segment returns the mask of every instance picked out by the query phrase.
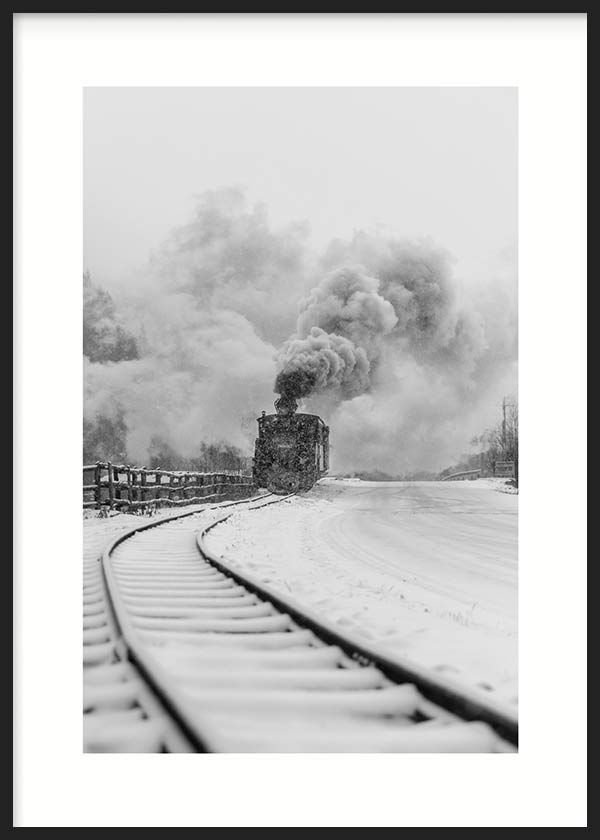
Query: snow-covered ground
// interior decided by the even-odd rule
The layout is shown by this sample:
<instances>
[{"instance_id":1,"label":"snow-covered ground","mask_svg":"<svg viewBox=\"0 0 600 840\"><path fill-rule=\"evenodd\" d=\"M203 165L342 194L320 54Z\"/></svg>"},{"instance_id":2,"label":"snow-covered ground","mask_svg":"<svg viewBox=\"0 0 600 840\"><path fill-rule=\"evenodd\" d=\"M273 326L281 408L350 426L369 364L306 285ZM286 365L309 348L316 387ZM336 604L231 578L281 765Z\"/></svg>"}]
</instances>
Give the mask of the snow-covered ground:
<instances>
[{"instance_id":1,"label":"snow-covered ground","mask_svg":"<svg viewBox=\"0 0 600 840\"><path fill-rule=\"evenodd\" d=\"M509 703L517 703L517 494L501 492L505 485L491 480L444 482L372 482L328 478L302 496L254 512L238 511L225 523L209 532L208 547L318 614L377 646L488 692Z\"/></svg>"},{"instance_id":2,"label":"snow-covered ground","mask_svg":"<svg viewBox=\"0 0 600 840\"><path fill-rule=\"evenodd\" d=\"M104 547L114 535L120 531L150 522L152 517L143 517L131 514L113 513L107 518L99 517L97 511L83 510L83 534L84 556L100 556Z\"/></svg>"},{"instance_id":3,"label":"snow-covered ground","mask_svg":"<svg viewBox=\"0 0 600 840\"><path fill-rule=\"evenodd\" d=\"M511 482L511 480L501 477L488 477L484 478L476 479L476 485L480 487L488 487L496 491L515 495L518 494L518 490Z\"/></svg>"}]
</instances>

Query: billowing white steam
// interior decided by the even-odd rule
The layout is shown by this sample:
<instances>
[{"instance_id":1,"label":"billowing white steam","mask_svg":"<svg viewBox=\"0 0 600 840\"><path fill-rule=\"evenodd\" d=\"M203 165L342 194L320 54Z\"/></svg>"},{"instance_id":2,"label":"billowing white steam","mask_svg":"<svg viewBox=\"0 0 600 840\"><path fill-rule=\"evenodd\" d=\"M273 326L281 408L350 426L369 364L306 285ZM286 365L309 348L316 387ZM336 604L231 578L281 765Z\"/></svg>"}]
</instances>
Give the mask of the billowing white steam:
<instances>
[{"instance_id":1,"label":"billowing white steam","mask_svg":"<svg viewBox=\"0 0 600 840\"><path fill-rule=\"evenodd\" d=\"M473 299L465 299L452 273L450 257L427 242L413 243L379 240L362 234L349 245L334 242L322 264L326 266L358 259L361 263L332 270L301 304L295 333L280 352L275 390L308 398L307 407L325 415L333 429L336 468L401 472L439 468L443 460L461 449L489 418L503 391L514 388L516 348L516 323L513 298L495 295L494 308L484 301L479 287L480 310ZM323 348L327 348L326 367Z\"/></svg>"},{"instance_id":2,"label":"billowing white steam","mask_svg":"<svg viewBox=\"0 0 600 840\"><path fill-rule=\"evenodd\" d=\"M247 209L239 192L229 191L203 196L193 221L174 236L121 294L113 293L121 321L136 338L139 358L120 361L86 362L84 411L90 423L121 416L127 429L126 451L133 462L147 462L153 439L159 438L185 457L193 456L201 443L229 443L250 454L260 409L272 410L274 379L276 393L289 393L304 400L304 409L322 414L331 426L333 470L378 469L391 473L445 467L493 417L503 389L514 388L516 349L515 292L491 273L465 292L453 275L450 257L426 242L416 244L359 235L351 243L333 242L319 262L312 259L305 242L306 230L301 224L273 233L262 208Z\"/></svg>"},{"instance_id":3,"label":"billowing white steam","mask_svg":"<svg viewBox=\"0 0 600 840\"><path fill-rule=\"evenodd\" d=\"M263 208L245 209L243 197L236 191L206 194L199 203L193 222L175 233L145 268L132 278L126 289L112 290L123 322L138 341L139 360L85 364L84 417L100 427L104 421L122 417L126 427L126 450L131 462L149 463L152 442L158 438L185 458L197 455L201 444L232 444L249 453L256 430L256 417L261 407L271 405L276 346L291 329L295 317L296 297L282 294L282 278L290 278L296 290L303 287L305 248L301 226L274 233L270 231Z\"/></svg>"}]
</instances>

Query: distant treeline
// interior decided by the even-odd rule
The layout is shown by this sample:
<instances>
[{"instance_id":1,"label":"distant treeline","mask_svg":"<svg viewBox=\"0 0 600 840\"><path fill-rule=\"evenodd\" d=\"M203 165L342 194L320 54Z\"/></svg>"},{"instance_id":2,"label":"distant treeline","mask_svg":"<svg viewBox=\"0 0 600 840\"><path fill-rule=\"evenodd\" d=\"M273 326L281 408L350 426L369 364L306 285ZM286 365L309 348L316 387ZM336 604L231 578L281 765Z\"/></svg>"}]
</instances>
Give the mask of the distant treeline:
<instances>
[{"instance_id":1,"label":"distant treeline","mask_svg":"<svg viewBox=\"0 0 600 840\"><path fill-rule=\"evenodd\" d=\"M504 404L502 420L479 436L472 438L471 445L478 450L473 453L463 455L459 461L440 472L420 471L404 474L393 475L379 470L369 471L360 471L342 474L340 478L356 478L367 481L419 481L438 480L454 473L480 469L483 475L494 475L497 462L513 461L515 465L515 477L518 483L519 442L518 425L518 401Z\"/></svg>"},{"instance_id":2,"label":"distant treeline","mask_svg":"<svg viewBox=\"0 0 600 840\"><path fill-rule=\"evenodd\" d=\"M514 403L506 404L503 409L503 419L493 427L471 441L472 446L478 448L478 452L463 455L458 462L442 471L438 476L443 477L454 473L477 469L481 470L483 475L494 475L496 462L513 462L515 466L515 477L518 483L519 448L518 403L515 399Z\"/></svg>"},{"instance_id":3,"label":"distant treeline","mask_svg":"<svg viewBox=\"0 0 600 840\"><path fill-rule=\"evenodd\" d=\"M89 272L85 272L83 276L83 354L92 362L115 362L140 358L135 338L126 329L119 320L114 302L110 294L93 283Z\"/></svg>"},{"instance_id":4,"label":"distant treeline","mask_svg":"<svg viewBox=\"0 0 600 840\"><path fill-rule=\"evenodd\" d=\"M119 317L114 301L109 293L94 284L88 271L83 274L83 355L92 363L109 363L138 359L140 354L137 340L126 328ZM150 469L166 469L205 472L239 470L248 470L251 466L251 458L245 456L237 449L229 445L199 443L196 453L191 457L183 457L158 437L152 440L149 451L149 463L142 465ZM99 461L126 464L135 464L127 451L127 425L122 412L116 411L114 416L97 415L91 420L83 418L83 464L93 464Z\"/></svg>"},{"instance_id":5,"label":"distant treeline","mask_svg":"<svg viewBox=\"0 0 600 840\"><path fill-rule=\"evenodd\" d=\"M243 455L237 448L223 444L200 444L196 455L189 457L182 457L166 443L155 437L151 443L148 463L141 465L150 469L183 470L194 472L212 472L251 469L252 459ZM98 462L133 463L126 450L126 427L123 420L115 421L105 418L94 423L90 423L84 420L84 430L83 463L90 464Z\"/></svg>"}]
</instances>

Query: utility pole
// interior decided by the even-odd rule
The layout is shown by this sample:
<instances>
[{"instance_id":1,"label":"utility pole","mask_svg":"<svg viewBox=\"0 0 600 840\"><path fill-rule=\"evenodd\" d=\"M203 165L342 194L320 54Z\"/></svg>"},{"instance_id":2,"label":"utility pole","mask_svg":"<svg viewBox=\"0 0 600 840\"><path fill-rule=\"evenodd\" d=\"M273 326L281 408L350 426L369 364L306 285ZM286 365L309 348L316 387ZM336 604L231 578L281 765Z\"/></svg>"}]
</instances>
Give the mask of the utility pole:
<instances>
[{"instance_id":1,"label":"utility pole","mask_svg":"<svg viewBox=\"0 0 600 840\"><path fill-rule=\"evenodd\" d=\"M504 397L502 403L503 418L502 421L502 439L503 459L507 461L507 437L506 414L506 409L509 407L514 409L516 405L516 397L512 394L510 398ZM511 449L512 455L512 459L514 463L514 474L515 480L518 486L518 431L512 428L512 445Z\"/></svg>"}]
</instances>

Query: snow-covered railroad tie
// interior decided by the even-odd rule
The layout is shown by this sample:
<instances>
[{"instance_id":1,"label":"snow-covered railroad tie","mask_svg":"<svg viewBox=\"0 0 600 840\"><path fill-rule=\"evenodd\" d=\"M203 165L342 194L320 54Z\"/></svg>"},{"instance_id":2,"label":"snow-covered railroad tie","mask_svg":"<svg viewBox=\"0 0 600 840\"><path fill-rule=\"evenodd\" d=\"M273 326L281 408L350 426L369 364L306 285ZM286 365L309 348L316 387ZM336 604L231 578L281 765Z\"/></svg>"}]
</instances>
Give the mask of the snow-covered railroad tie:
<instances>
[{"instance_id":1,"label":"snow-covered railroad tie","mask_svg":"<svg viewBox=\"0 0 600 840\"><path fill-rule=\"evenodd\" d=\"M97 538L90 542L84 555L83 578L83 673L84 749L88 752L145 752L186 751L187 744L135 669L123 655L122 641L111 607L99 559L101 551L101 540Z\"/></svg>"},{"instance_id":2,"label":"snow-covered railroad tie","mask_svg":"<svg viewBox=\"0 0 600 840\"><path fill-rule=\"evenodd\" d=\"M211 556L204 543L204 534L226 518L221 506L195 515L181 514L130 531L113 541L104 552L103 568L120 639L114 656L128 661L112 666L135 671L136 679L143 679L161 718L167 719L175 735L160 742L159 751L192 750L214 752L493 752L514 749L517 725L497 709L463 693L461 689L404 663L392 662L361 645L248 576L230 568L224 559ZM250 509L286 501L284 496L234 503L249 505ZM113 713L131 712L124 687L120 704Z\"/></svg>"},{"instance_id":3,"label":"snow-covered railroad tie","mask_svg":"<svg viewBox=\"0 0 600 840\"><path fill-rule=\"evenodd\" d=\"M181 736L180 730L136 667L130 662L119 625L116 620L108 591L101 561L107 530L103 529L84 541L83 574L83 732L84 751L89 752L174 752L190 751L189 742ZM204 518L217 515L213 512L233 504L229 502L216 505L202 505L189 508L176 518L183 521L201 514ZM117 516L113 525L108 524L108 533L116 531L126 535L138 532L139 527L126 531ZM166 518L152 521L150 527L155 526ZM236 504L246 504L245 499Z\"/></svg>"}]
</instances>

